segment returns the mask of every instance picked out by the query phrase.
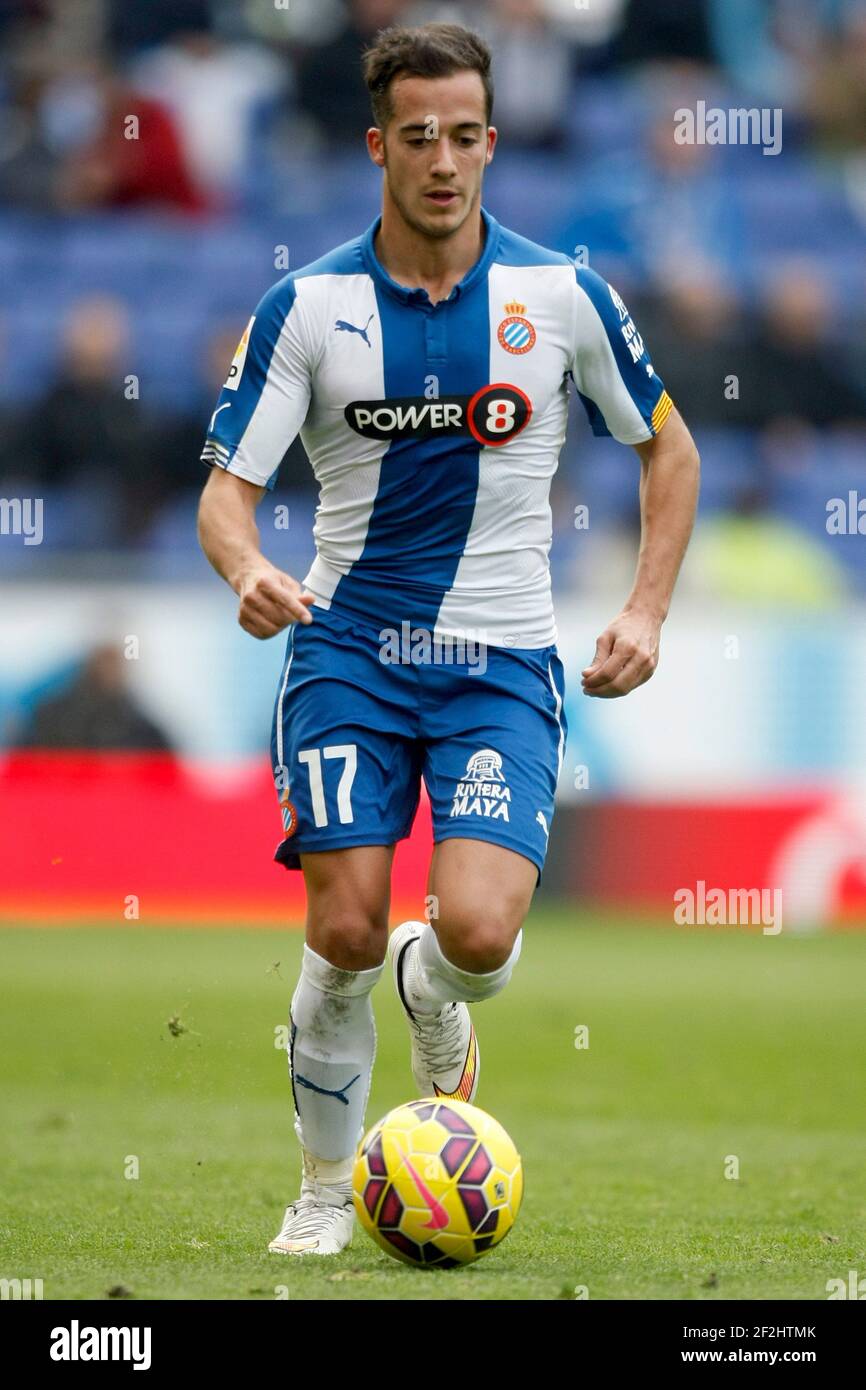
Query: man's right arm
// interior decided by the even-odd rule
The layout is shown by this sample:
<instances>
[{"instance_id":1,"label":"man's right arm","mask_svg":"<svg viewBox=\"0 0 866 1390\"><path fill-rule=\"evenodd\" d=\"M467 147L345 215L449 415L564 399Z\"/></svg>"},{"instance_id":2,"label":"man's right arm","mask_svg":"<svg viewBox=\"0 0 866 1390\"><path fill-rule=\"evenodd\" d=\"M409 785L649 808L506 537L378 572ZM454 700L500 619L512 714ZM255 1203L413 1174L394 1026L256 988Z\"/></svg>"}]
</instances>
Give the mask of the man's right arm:
<instances>
[{"instance_id":1,"label":"man's right arm","mask_svg":"<svg viewBox=\"0 0 866 1390\"><path fill-rule=\"evenodd\" d=\"M245 631L260 639L272 637L295 621L308 624L313 620L309 609L315 600L312 594L302 592L302 586L290 576L277 568L262 554L255 512L266 488L251 483L219 467L213 467L204 489L199 504L198 535L202 549L213 567L232 587L240 601L238 619Z\"/></svg>"}]
</instances>

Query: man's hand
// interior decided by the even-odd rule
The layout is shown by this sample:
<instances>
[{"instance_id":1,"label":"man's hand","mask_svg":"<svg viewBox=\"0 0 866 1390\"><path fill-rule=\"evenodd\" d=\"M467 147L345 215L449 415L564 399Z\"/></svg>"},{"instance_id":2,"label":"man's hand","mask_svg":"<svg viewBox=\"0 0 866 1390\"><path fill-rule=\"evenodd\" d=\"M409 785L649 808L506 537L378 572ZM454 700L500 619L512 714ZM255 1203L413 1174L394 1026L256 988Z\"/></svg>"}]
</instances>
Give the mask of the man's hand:
<instances>
[{"instance_id":1,"label":"man's hand","mask_svg":"<svg viewBox=\"0 0 866 1390\"><path fill-rule=\"evenodd\" d=\"M314 602L313 594L302 592L302 587L294 578L277 568L262 555L255 517L256 509L267 489L214 466L203 490L199 508L198 531L202 548L209 561L235 592L240 602L238 620L245 631L262 640L271 638L294 622L309 624L313 619L309 610Z\"/></svg>"},{"instance_id":2,"label":"man's hand","mask_svg":"<svg viewBox=\"0 0 866 1390\"><path fill-rule=\"evenodd\" d=\"M294 579L265 560L241 576L237 590L240 603L238 618L240 625L255 638L264 639L274 636L294 622L309 624L313 619L309 609L315 600L313 594L302 592L302 586Z\"/></svg>"},{"instance_id":3,"label":"man's hand","mask_svg":"<svg viewBox=\"0 0 866 1390\"><path fill-rule=\"evenodd\" d=\"M605 698L614 698L627 694L650 679L657 666L662 618L645 611L637 610L624 610L605 630L598 639L593 663L582 671L582 690L587 695Z\"/></svg>"},{"instance_id":4,"label":"man's hand","mask_svg":"<svg viewBox=\"0 0 866 1390\"><path fill-rule=\"evenodd\" d=\"M674 585L693 524L698 493L700 461L694 442L677 409L673 407L663 428L650 439L634 446L641 461L640 499L641 515L641 542L635 581L623 610L599 637L593 663L583 670L583 692L591 697L614 698L627 694L649 680L658 663L661 626L667 614Z\"/></svg>"}]
</instances>

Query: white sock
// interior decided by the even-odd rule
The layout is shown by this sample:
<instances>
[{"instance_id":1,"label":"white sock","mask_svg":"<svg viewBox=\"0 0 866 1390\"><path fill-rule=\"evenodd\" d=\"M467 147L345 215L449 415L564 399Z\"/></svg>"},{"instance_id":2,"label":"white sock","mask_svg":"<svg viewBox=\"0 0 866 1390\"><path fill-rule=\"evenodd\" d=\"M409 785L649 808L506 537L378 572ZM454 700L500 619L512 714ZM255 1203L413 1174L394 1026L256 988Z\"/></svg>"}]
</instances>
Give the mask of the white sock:
<instances>
[{"instance_id":1,"label":"white sock","mask_svg":"<svg viewBox=\"0 0 866 1390\"><path fill-rule=\"evenodd\" d=\"M295 1131L302 1146L315 1160L313 1165L319 1181L335 1183L349 1181L355 1149L364 1132L364 1121L376 1050L376 1033L370 993L385 966L350 972L335 967L305 944L301 974L291 1003L289 1061L295 1109ZM314 1176L308 1159L305 1171L308 1177Z\"/></svg>"},{"instance_id":2,"label":"white sock","mask_svg":"<svg viewBox=\"0 0 866 1390\"><path fill-rule=\"evenodd\" d=\"M408 948L405 958L403 981L410 1010L419 1013L438 1013L445 1004L454 1001L476 1002L492 997L503 989L509 980L522 949L522 929L518 934L509 957L501 966L488 973L475 973L459 968L444 956L432 925L428 922L422 924L418 942Z\"/></svg>"}]
</instances>

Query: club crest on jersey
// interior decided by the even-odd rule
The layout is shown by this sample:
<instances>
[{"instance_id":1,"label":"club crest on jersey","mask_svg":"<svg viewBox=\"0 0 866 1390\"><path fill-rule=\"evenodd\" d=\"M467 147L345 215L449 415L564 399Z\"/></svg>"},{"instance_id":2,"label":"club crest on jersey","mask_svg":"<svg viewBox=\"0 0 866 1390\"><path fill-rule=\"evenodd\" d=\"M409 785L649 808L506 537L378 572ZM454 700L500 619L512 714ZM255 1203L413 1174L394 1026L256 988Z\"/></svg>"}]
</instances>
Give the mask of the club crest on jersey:
<instances>
[{"instance_id":1,"label":"club crest on jersey","mask_svg":"<svg viewBox=\"0 0 866 1390\"><path fill-rule=\"evenodd\" d=\"M502 769L502 756L494 749L481 749L469 759L464 778L456 785L450 817L474 816L509 821L509 804L511 800L511 793Z\"/></svg>"},{"instance_id":2,"label":"club crest on jersey","mask_svg":"<svg viewBox=\"0 0 866 1390\"><path fill-rule=\"evenodd\" d=\"M379 440L449 436L471 437L485 447L497 447L507 443L525 428L532 415L532 405L528 396L514 385L499 382L482 387L473 395L451 395L430 399L426 397L395 398L373 401L353 401L345 408L344 417L351 428L363 437Z\"/></svg>"},{"instance_id":3,"label":"club crest on jersey","mask_svg":"<svg viewBox=\"0 0 866 1390\"><path fill-rule=\"evenodd\" d=\"M247 354L251 331L256 317L252 315L236 349L225 384L223 389L237 390L243 370Z\"/></svg>"},{"instance_id":4,"label":"club crest on jersey","mask_svg":"<svg viewBox=\"0 0 866 1390\"><path fill-rule=\"evenodd\" d=\"M284 838L288 839L296 833L298 820L297 811L292 801L289 799L288 792L283 792L279 802L280 806L283 828Z\"/></svg>"},{"instance_id":5,"label":"club crest on jersey","mask_svg":"<svg viewBox=\"0 0 866 1390\"><path fill-rule=\"evenodd\" d=\"M500 345L507 351L517 355L521 355L531 350L537 340L537 334L533 325L525 316L526 305L516 301L510 301L503 306L507 316L499 325L497 335Z\"/></svg>"}]
</instances>

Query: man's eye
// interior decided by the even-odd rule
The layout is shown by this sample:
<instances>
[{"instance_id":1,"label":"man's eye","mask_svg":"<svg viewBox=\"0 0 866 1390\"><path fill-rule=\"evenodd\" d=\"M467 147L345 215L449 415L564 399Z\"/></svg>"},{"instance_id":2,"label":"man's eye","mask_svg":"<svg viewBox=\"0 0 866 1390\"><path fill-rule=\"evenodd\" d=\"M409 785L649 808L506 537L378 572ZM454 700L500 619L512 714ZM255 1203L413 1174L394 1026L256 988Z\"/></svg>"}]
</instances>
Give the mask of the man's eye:
<instances>
[{"instance_id":1,"label":"man's eye","mask_svg":"<svg viewBox=\"0 0 866 1390\"><path fill-rule=\"evenodd\" d=\"M416 137L411 139L407 142L412 146L419 147L423 146L428 143L426 137Z\"/></svg>"},{"instance_id":2,"label":"man's eye","mask_svg":"<svg viewBox=\"0 0 866 1390\"><path fill-rule=\"evenodd\" d=\"M477 142L476 137L465 136L461 138L460 143L465 146L469 146L473 145Z\"/></svg>"}]
</instances>

